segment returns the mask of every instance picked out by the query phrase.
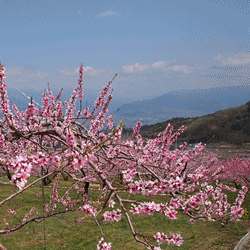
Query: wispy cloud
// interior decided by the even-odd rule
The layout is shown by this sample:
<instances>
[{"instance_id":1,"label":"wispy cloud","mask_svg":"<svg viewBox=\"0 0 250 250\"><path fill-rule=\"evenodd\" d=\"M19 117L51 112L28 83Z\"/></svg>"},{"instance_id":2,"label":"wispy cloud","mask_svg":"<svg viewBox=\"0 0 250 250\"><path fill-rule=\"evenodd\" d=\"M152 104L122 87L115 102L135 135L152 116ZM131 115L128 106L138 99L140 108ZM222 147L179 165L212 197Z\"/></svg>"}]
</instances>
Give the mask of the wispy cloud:
<instances>
[{"instance_id":1,"label":"wispy cloud","mask_svg":"<svg viewBox=\"0 0 250 250\"><path fill-rule=\"evenodd\" d=\"M144 71L150 68L162 68L168 71L179 71L183 73L190 73L194 70L191 69L193 68L186 65L177 65L169 67L163 67L166 66L170 63L168 63L164 61L157 61L159 62L154 62L154 63L150 65L144 64L144 65L137 63L133 65L123 66L124 71L127 73L134 73L140 71Z\"/></svg>"},{"instance_id":2,"label":"wispy cloud","mask_svg":"<svg viewBox=\"0 0 250 250\"><path fill-rule=\"evenodd\" d=\"M171 70L171 69L175 71L179 71L183 73L190 73L194 70L191 69L191 67L184 65L175 65L177 66L170 67L169 70Z\"/></svg>"},{"instance_id":3,"label":"wispy cloud","mask_svg":"<svg viewBox=\"0 0 250 250\"><path fill-rule=\"evenodd\" d=\"M164 61L159 61L154 63L153 62L152 67L155 68L162 67L166 65L168 63Z\"/></svg>"},{"instance_id":4,"label":"wispy cloud","mask_svg":"<svg viewBox=\"0 0 250 250\"><path fill-rule=\"evenodd\" d=\"M116 15L120 15L120 13L113 11L109 10L109 11L103 13L99 15L98 16L98 17L102 17Z\"/></svg>"},{"instance_id":5,"label":"wispy cloud","mask_svg":"<svg viewBox=\"0 0 250 250\"><path fill-rule=\"evenodd\" d=\"M139 63L135 63L137 64L127 66L123 66L124 71L127 73L132 73L138 71L143 71L151 67L149 66L151 65L144 64L143 66L142 64L140 65Z\"/></svg>"},{"instance_id":6,"label":"wispy cloud","mask_svg":"<svg viewBox=\"0 0 250 250\"><path fill-rule=\"evenodd\" d=\"M166 61L156 61L151 64L141 64L138 62L134 64L126 65L121 66L120 70L115 69L109 70L102 68L97 68L89 66L83 66L83 75L84 89L89 93L94 94L98 94L107 83L107 80L111 80L117 72L118 74L115 82L115 96L127 96L135 98L142 96L151 96L153 90L155 95L161 94L178 89L181 86L190 89L210 88L222 85L240 85L247 82L247 73L250 68L250 55L245 53L239 54L234 54L218 54L216 57L197 63L197 61L182 62L178 60ZM14 68L11 67L6 69L6 82L10 87L14 84L17 88L22 89L30 88L35 89L47 87L47 81L53 89L59 87L68 88L72 88L77 86L77 81L79 77L79 67L62 67L52 72L39 71L33 72L22 67ZM137 90L131 93L131 89ZM240 68L244 65L244 70ZM212 82L211 79L217 79Z\"/></svg>"},{"instance_id":7,"label":"wispy cloud","mask_svg":"<svg viewBox=\"0 0 250 250\"><path fill-rule=\"evenodd\" d=\"M239 55L235 55L222 61L223 64L237 65L250 64L250 55L248 54L243 54Z\"/></svg>"},{"instance_id":8,"label":"wispy cloud","mask_svg":"<svg viewBox=\"0 0 250 250\"><path fill-rule=\"evenodd\" d=\"M225 65L237 65L250 64L250 54L248 53L244 53L240 54L226 55L223 57L221 54L215 57L214 59L217 60L222 61L222 64Z\"/></svg>"},{"instance_id":9,"label":"wispy cloud","mask_svg":"<svg viewBox=\"0 0 250 250\"><path fill-rule=\"evenodd\" d=\"M85 66L87 67L83 67L83 71L85 73L83 73L84 75L97 76L101 74L101 73L105 71L102 68L101 70L95 69L89 66ZM67 70L62 69L58 70L58 74L59 73L62 75L66 75L70 76L75 75L73 76L78 75L79 75L79 71L80 67L79 68L75 68L71 70L72 69L65 69Z\"/></svg>"}]
</instances>

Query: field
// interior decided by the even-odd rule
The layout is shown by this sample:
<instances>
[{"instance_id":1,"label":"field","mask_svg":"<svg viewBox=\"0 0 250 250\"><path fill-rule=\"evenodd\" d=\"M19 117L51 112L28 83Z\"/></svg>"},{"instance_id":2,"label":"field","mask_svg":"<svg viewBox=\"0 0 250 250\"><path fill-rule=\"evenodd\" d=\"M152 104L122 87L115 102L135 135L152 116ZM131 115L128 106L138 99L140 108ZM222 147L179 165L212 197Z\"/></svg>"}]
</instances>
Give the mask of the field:
<instances>
[{"instance_id":1,"label":"field","mask_svg":"<svg viewBox=\"0 0 250 250\"><path fill-rule=\"evenodd\" d=\"M86 216L82 222L77 223L77 218L82 217L81 212L73 212L66 214L58 215L58 218L50 218L40 223L30 223L24 228L15 232L10 235L0 235L0 241L8 250L29 249L68 249L72 250L85 249L96 249L96 246L101 237L98 227L90 217ZM172 233L180 233L184 238L188 238L181 247L162 245L162 249L201 249L208 250L217 249L230 250L234 248L238 242L250 229L250 221L248 220L233 222L229 222L226 226L219 223L200 221L196 221L195 224L191 224L186 216L179 213L177 221L171 221L163 215L155 213L154 216L133 216L131 213L132 221L136 230L147 235L153 235L157 232ZM37 193L41 195L41 184L39 183L32 189L28 189L17 198L12 200L1 207L0 221L3 228L3 220L5 217L11 225L18 224L18 221L8 215L6 211L10 208L16 211L21 221L25 215L34 205L36 208L35 212L42 212L42 208L43 204L42 199L37 197ZM124 217L118 222L108 223L104 224L100 221L107 242L112 242L112 249L126 250L139 249L147 249L143 246L135 241L130 231L129 227ZM13 186L8 184L0 184L0 199L9 196L13 190ZM142 201L151 201L150 197L138 195L130 195L125 193L121 196ZM98 185L91 185L91 197L93 201L102 192L98 189ZM162 195L158 195L151 198L156 202L166 203L169 197ZM45 203L49 201L49 197L52 193L52 185L45 188ZM72 184L72 180L66 181L61 180L64 188L58 190L59 194ZM245 201L243 207L250 211L250 194L248 193ZM75 189L71 191L77 201L79 199ZM94 203L90 201L97 209L103 203ZM233 199L235 195L230 195L228 199ZM249 214L245 214L244 216L245 220ZM1 182L8 182L5 178ZM97 218L101 221L101 215ZM30 181L35 179L32 176Z\"/></svg>"}]
</instances>

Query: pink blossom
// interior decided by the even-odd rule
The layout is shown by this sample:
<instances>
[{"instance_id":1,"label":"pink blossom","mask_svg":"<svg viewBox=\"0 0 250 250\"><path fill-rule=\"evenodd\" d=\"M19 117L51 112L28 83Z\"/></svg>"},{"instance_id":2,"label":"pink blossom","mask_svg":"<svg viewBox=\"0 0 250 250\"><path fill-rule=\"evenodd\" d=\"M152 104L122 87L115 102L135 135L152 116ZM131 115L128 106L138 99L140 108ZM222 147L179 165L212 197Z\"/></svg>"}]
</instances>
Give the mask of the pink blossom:
<instances>
[{"instance_id":1,"label":"pink blossom","mask_svg":"<svg viewBox=\"0 0 250 250\"><path fill-rule=\"evenodd\" d=\"M97 214L96 213L96 209L95 209L91 206L88 204L84 205L83 207L85 211L89 216Z\"/></svg>"},{"instance_id":2,"label":"pink blossom","mask_svg":"<svg viewBox=\"0 0 250 250\"><path fill-rule=\"evenodd\" d=\"M16 215L16 212L13 210L9 209L7 212L11 215Z\"/></svg>"},{"instance_id":3,"label":"pink blossom","mask_svg":"<svg viewBox=\"0 0 250 250\"><path fill-rule=\"evenodd\" d=\"M114 207L115 202L111 199L109 202L109 207L115 208Z\"/></svg>"},{"instance_id":4,"label":"pink blossom","mask_svg":"<svg viewBox=\"0 0 250 250\"><path fill-rule=\"evenodd\" d=\"M85 218L83 217L79 218L77 220L78 224L79 223Z\"/></svg>"},{"instance_id":5,"label":"pink blossom","mask_svg":"<svg viewBox=\"0 0 250 250\"><path fill-rule=\"evenodd\" d=\"M32 207L32 208L29 213L30 216L34 211L35 209L35 207Z\"/></svg>"},{"instance_id":6,"label":"pink blossom","mask_svg":"<svg viewBox=\"0 0 250 250\"><path fill-rule=\"evenodd\" d=\"M103 237L102 237L97 246L97 250L110 250L111 248L112 243L111 245L111 243L107 243L105 242ZM99 246L102 245L101 247Z\"/></svg>"},{"instance_id":7,"label":"pink blossom","mask_svg":"<svg viewBox=\"0 0 250 250\"><path fill-rule=\"evenodd\" d=\"M233 207L232 205L231 210L230 218L235 220L236 219L241 218L244 213L244 209L240 207L234 206Z\"/></svg>"},{"instance_id":8,"label":"pink blossom","mask_svg":"<svg viewBox=\"0 0 250 250\"><path fill-rule=\"evenodd\" d=\"M83 202L87 202L88 200L88 194L86 192L83 196Z\"/></svg>"},{"instance_id":9,"label":"pink blossom","mask_svg":"<svg viewBox=\"0 0 250 250\"><path fill-rule=\"evenodd\" d=\"M171 220L175 220L178 218L176 216L178 212L174 210L165 210L164 212L165 216L169 218Z\"/></svg>"},{"instance_id":10,"label":"pink blossom","mask_svg":"<svg viewBox=\"0 0 250 250\"><path fill-rule=\"evenodd\" d=\"M84 189L81 189L77 190L77 193L82 193L86 190Z\"/></svg>"},{"instance_id":11,"label":"pink blossom","mask_svg":"<svg viewBox=\"0 0 250 250\"><path fill-rule=\"evenodd\" d=\"M129 193L133 193L134 195L139 191L137 186L134 184L130 184L130 188Z\"/></svg>"},{"instance_id":12,"label":"pink blossom","mask_svg":"<svg viewBox=\"0 0 250 250\"><path fill-rule=\"evenodd\" d=\"M106 223L106 221L110 221L111 222L115 221L119 222L117 221L121 220L121 210L117 209L118 210L113 210L113 212L106 211L103 215L103 223Z\"/></svg>"},{"instance_id":13,"label":"pink blossom","mask_svg":"<svg viewBox=\"0 0 250 250\"><path fill-rule=\"evenodd\" d=\"M8 224L5 217L3 220L3 221L6 226L10 224L9 223Z\"/></svg>"}]
</instances>

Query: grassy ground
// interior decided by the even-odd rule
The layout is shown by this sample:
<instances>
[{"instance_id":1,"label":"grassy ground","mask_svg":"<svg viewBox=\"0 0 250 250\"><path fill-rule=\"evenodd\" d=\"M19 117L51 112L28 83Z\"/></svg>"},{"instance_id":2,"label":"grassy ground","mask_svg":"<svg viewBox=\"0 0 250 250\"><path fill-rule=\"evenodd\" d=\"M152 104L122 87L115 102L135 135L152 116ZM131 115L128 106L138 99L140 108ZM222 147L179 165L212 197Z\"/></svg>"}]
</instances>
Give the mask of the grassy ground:
<instances>
[{"instance_id":1,"label":"grassy ground","mask_svg":"<svg viewBox=\"0 0 250 250\"><path fill-rule=\"evenodd\" d=\"M39 223L30 223L24 228L15 232L10 235L0 235L0 241L8 250L31 249L47 249L51 250L68 249L73 250L84 249L89 250L96 249L96 246L101 237L98 227L90 217L86 216L82 222L77 223L77 218L82 217L81 212L71 213L60 215L56 218L49 218L43 222ZM171 221L163 215L155 213L155 216L135 216L131 215L136 231L140 232L147 235L154 235L157 231L169 234L170 232L179 233L185 238L192 238L185 241L181 247L162 245L162 249L202 249L206 250L211 249L233 249L241 238L250 230L250 221L231 222L223 227L220 223L197 221L192 225L186 216L180 214L177 221ZM42 198L37 198L36 193L41 194L41 184L39 183L32 189L26 191L17 198L8 202L1 207L0 220L0 225L3 229L3 219L6 218L10 225L18 224L18 221L10 217L6 212L10 208L16 211L19 219L23 218L25 213L29 211L31 207L35 206L37 211L42 212ZM129 227L125 218L123 216L122 221L104 224L100 221L107 242L112 242L113 249L124 250L137 249L142 250L147 248L135 241L130 231ZM0 184L0 200L9 196L13 190L13 186ZM139 195L131 195L123 193L123 197L134 198L140 201L150 201L151 198ZM151 199L157 202L167 203L166 196L159 195ZM45 187L45 202L48 202L52 189L51 187ZM250 212L250 193L243 205ZM101 193L96 189L95 191L92 185L92 201ZM64 187L70 186L73 181L62 181ZM76 191L71 191L75 199L78 199ZM59 189L60 196L65 189ZM233 200L233 195L228 197ZM95 204L96 208L100 205Z\"/></svg>"}]
</instances>

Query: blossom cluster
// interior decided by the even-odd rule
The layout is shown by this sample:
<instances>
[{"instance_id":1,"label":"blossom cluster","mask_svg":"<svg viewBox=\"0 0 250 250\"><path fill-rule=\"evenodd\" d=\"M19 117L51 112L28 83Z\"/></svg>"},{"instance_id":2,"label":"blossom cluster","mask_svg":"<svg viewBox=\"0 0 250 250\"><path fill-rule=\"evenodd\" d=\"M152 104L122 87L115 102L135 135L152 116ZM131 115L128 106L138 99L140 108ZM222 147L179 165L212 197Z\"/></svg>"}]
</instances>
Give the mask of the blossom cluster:
<instances>
[{"instance_id":1,"label":"blossom cluster","mask_svg":"<svg viewBox=\"0 0 250 250\"><path fill-rule=\"evenodd\" d=\"M156 239L159 245L164 243L167 242L169 244L173 243L174 244L178 246L181 246L182 245L184 241L180 234L176 234L176 235L172 233L171 233L169 238L166 234L157 232L155 236L154 237L155 241ZM159 247L158 249L160 249Z\"/></svg>"},{"instance_id":2,"label":"blossom cluster","mask_svg":"<svg viewBox=\"0 0 250 250\"><path fill-rule=\"evenodd\" d=\"M120 219L121 221L121 210L117 209L118 210L113 210L112 212L110 211L106 211L103 215L103 223L106 223L107 221L114 222L112 221L117 221L117 223Z\"/></svg>"},{"instance_id":3,"label":"blossom cluster","mask_svg":"<svg viewBox=\"0 0 250 250\"><path fill-rule=\"evenodd\" d=\"M110 250L111 248L112 243L107 243L105 242L103 237L102 237L97 246L97 250Z\"/></svg>"},{"instance_id":4,"label":"blossom cluster","mask_svg":"<svg viewBox=\"0 0 250 250\"><path fill-rule=\"evenodd\" d=\"M90 205L88 204L87 204L83 206L78 208L77 210L79 211L83 211L87 213L87 215L91 216L95 216L95 215L97 211L97 210Z\"/></svg>"}]
</instances>

